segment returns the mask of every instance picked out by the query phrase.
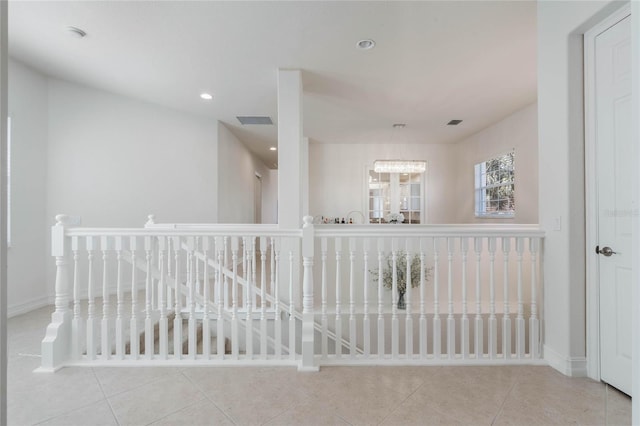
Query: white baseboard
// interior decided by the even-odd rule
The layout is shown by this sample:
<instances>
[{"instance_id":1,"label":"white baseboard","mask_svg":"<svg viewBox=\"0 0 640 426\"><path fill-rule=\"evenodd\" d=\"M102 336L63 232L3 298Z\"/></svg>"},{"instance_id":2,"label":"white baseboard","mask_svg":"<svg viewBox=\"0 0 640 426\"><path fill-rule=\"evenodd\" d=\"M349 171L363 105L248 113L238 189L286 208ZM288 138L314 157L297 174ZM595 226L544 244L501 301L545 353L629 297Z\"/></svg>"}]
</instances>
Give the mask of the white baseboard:
<instances>
[{"instance_id":1,"label":"white baseboard","mask_svg":"<svg viewBox=\"0 0 640 426\"><path fill-rule=\"evenodd\" d=\"M587 364L586 357L566 357L560 354L546 345L544 345L544 358L550 366L565 375L572 377L587 377Z\"/></svg>"},{"instance_id":2,"label":"white baseboard","mask_svg":"<svg viewBox=\"0 0 640 426\"><path fill-rule=\"evenodd\" d=\"M43 296L43 297L35 299L19 304L9 306L7 316L9 318L26 313L45 306L54 304L54 296Z\"/></svg>"}]
</instances>

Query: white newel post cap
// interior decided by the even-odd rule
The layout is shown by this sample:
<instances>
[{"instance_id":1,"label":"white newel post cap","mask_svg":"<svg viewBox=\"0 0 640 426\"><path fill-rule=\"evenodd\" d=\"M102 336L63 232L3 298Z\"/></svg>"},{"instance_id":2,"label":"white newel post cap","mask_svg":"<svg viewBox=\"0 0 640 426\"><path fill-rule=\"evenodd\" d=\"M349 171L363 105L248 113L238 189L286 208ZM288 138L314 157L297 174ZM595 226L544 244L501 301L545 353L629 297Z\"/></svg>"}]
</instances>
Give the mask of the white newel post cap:
<instances>
[{"instance_id":1,"label":"white newel post cap","mask_svg":"<svg viewBox=\"0 0 640 426\"><path fill-rule=\"evenodd\" d=\"M150 226L155 224L155 216L154 214L150 214L146 217L148 217L148 219L146 223L145 222L145 227Z\"/></svg>"},{"instance_id":2,"label":"white newel post cap","mask_svg":"<svg viewBox=\"0 0 640 426\"><path fill-rule=\"evenodd\" d=\"M69 225L70 223L70 219L71 219L69 215L61 214L57 214L55 217L56 224L54 225L57 226L62 226Z\"/></svg>"}]
</instances>

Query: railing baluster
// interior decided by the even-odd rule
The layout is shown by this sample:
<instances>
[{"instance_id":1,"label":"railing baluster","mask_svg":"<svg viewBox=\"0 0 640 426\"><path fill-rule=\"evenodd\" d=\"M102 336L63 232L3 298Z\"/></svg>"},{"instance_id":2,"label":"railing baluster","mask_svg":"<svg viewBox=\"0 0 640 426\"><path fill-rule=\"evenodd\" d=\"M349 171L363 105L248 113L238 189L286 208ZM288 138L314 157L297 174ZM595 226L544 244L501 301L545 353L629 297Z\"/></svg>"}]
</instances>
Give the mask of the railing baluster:
<instances>
[{"instance_id":1,"label":"railing baluster","mask_svg":"<svg viewBox=\"0 0 640 426\"><path fill-rule=\"evenodd\" d=\"M256 278L254 253L255 253L255 237L248 237L244 240L245 244L245 256L247 259L246 264L248 268L245 279L247 284L245 287L246 310L245 323L245 351L247 359L253 359L253 305L255 293L253 290L256 284L255 279Z\"/></svg>"},{"instance_id":2,"label":"railing baluster","mask_svg":"<svg viewBox=\"0 0 640 426\"><path fill-rule=\"evenodd\" d=\"M172 246L172 238L167 236L167 252L166 256L167 270L166 289L167 299L167 310L171 311L174 305L173 306L172 294L173 296L172 277L173 279L172 265L173 259L171 250Z\"/></svg>"},{"instance_id":3,"label":"railing baluster","mask_svg":"<svg viewBox=\"0 0 640 426\"><path fill-rule=\"evenodd\" d=\"M211 358L211 327L209 311L210 311L210 303L211 293L208 264L209 256L209 252L211 247L210 242L210 237L204 235L201 239L204 260L203 265L203 294L204 300L202 326L202 339L203 345L202 354L204 359L207 360Z\"/></svg>"},{"instance_id":4,"label":"railing baluster","mask_svg":"<svg viewBox=\"0 0 640 426\"><path fill-rule=\"evenodd\" d=\"M166 237L160 236L162 237L158 237L158 265L160 268L160 279L158 284L159 300L159 306L160 316L158 325L159 337L159 358L165 361L168 357L168 320L166 310L166 304L167 278L165 266L165 254L167 241Z\"/></svg>"},{"instance_id":5,"label":"railing baluster","mask_svg":"<svg viewBox=\"0 0 640 426\"><path fill-rule=\"evenodd\" d=\"M525 353L525 331L524 310L522 290L523 281L522 272L523 274L522 268L524 244L524 238L516 238L517 268L517 299L518 307L517 305L516 330L516 354L519 359L523 358Z\"/></svg>"},{"instance_id":6,"label":"railing baluster","mask_svg":"<svg viewBox=\"0 0 640 426\"><path fill-rule=\"evenodd\" d=\"M328 306L327 295L327 238L323 237L321 240L321 247L322 279L321 295L322 299L321 304L321 334L322 358L326 360L328 353L328 323L327 306Z\"/></svg>"},{"instance_id":7,"label":"railing baluster","mask_svg":"<svg viewBox=\"0 0 640 426\"><path fill-rule=\"evenodd\" d=\"M477 237L474 240L474 246L476 257L476 274L475 278L476 288L476 305L475 328L475 332L474 334L475 338L474 347L476 359L481 359L484 353L483 342L483 330L484 332L483 321L481 313L482 306L481 305L481 255L483 247L483 238Z\"/></svg>"},{"instance_id":8,"label":"railing baluster","mask_svg":"<svg viewBox=\"0 0 640 426\"><path fill-rule=\"evenodd\" d=\"M529 247L531 258L530 266L531 268L531 313L529 321L529 334L530 338L529 345L529 352L532 359L536 359L540 357L539 352L539 334L540 336L539 321L537 311L537 256L539 249L540 238L533 237L529 237Z\"/></svg>"},{"instance_id":9,"label":"railing baluster","mask_svg":"<svg viewBox=\"0 0 640 426\"><path fill-rule=\"evenodd\" d=\"M73 255L73 309L72 332L72 359L80 359L82 355L82 340L83 336L82 329L81 306L79 283L79 238L75 236L71 238L71 248Z\"/></svg>"},{"instance_id":10,"label":"railing baluster","mask_svg":"<svg viewBox=\"0 0 640 426\"><path fill-rule=\"evenodd\" d=\"M115 332L115 336L116 358L120 360L124 358L125 341L123 321L124 299L122 284L122 258L123 238L120 236L115 236L115 244L117 268L116 285L116 309Z\"/></svg>"},{"instance_id":11,"label":"railing baluster","mask_svg":"<svg viewBox=\"0 0 640 426\"><path fill-rule=\"evenodd\" d=\"M225 359L225 345L224 322L224 286L225 282L224 273L224 264L223 264L226 242L225 238L219 237L215 237L215 249L217 253L218 266L216 274L216 279L215 283L217 307L217 314L216 319L217 333L216 337L217 343L217 359Z\"/></svg>"},{"instance_id":12,"label":"railing baluster","mask_svg":"<svg viewBox=\"0 0 640 426\"><path fill-rule=\"evenodd\" d=\"M350 357L354 358L356 354L356 345L357 341L356 334L355 300L355 264L356 242L355 238L349 238L350 262L350 274L349 293L350 297L349 306L349 331Z\"/></svg>"},{"instance_id":13,"label":"railing baluster","mask_svg":"<svg viewBox=\"0 0 640 426\"><path fill-rule=\"evenodd\" d=\"M496 241L496 237L490 237L488 240L489 264L490 301L490 313L488 327L488 332L489 358L494 360L497 356L497 333L496 301L495 296L495 263Z\"/></svg>"},{"instance_id":14,"label":"railing baluster","mask_svg":"<svg viewBox=\"0 0 640 426\"><path fill-rule=\"evenodd\" d=\"M413 285L412 278L412 240L407 237L406 244L406 261L405 282L406 286L405 323L405 355L407 359L411 359L413 356L413 329L412 306L412 289Z\"/></svg>"},{"instance_id":15,"label":"railing baluster","mask_svg":"<svg viewBox=\"0 0 640 426\"><path fill-rule=\"evenodd\" d=\"M448 252L447 250L448 272L448 306L447 329L447 354L450 359L454 357L456 353L455 346L455 342L456 332L454 312L453 293L453 253L455 249L455 240L450 237L447 240L447 244Z\"/></svg>"},{"instance_id":16,"label":"railing baluster","mask_svg":"<svg viewBox=\"0 0 640 426\"><path fill-rule=\"evenodd\" d=\"M93 276L94 274L93 270L94 256L93 252L94 248L94 237L88 236L86 239L86 245L88 265L88 279L87 283L88 295L88 309L86 333L87 343L87 358L90 360L96 360L96 339L95 308Z\"/></svg>"},{"instance_id":17,"label":"railing baluster","mask_svg":"<svg viewBox=\"0 0 640 426\"><path fill-rule=\"evenodd\" d=\"M251 286L252 300L252 304L253 308L257 308L257 294L255 290L255 286L257 286L257 273L256 266L257 262L256 255L256 241L255 237L251 237L251 260L252 280L253 286Z\"/></svg>"},{"instance_id":18,"label":"railing baluster","mask_svg":"<svg viewBox=\"0 0 640 426\"><path fill-rule=\"evenodd\" d=\"M294 251L290 248L289 255L289 310L288 314L289 336L289 356L291 360L295 360L296 356L296 328L295 309L294 286Z\"/></svg>"},{"instance_id":19,"label":"railing baluster","mask_svg":"<svg viewBox=\"0 0 640 426\"><path fill-rule=\"evenodd\" d=\"M336 271L336 293L335 336L336 334L335 343L335 353L337 358L340 358L342 354L342 329L341 306L341 259L342 241L340 237L336 237L334 241L335 247Z\"/></svg>"},{"instance_id":20,"label":"railing baluster","mask_svg":"<svg viewBox=\"0 0 640 426\"><path fill-rule=\"evenodd\" d=\"M146 258L146 272L145 301L146 299L145 308L145 355L147 359L152 359L154 351L154 326L152 316L152 281L153 281L151 268L152 256L152 242L151 237L144 237Z\"/></svg>"},{"instance_id":21,"label":"railing baluster","mask_svg":"<svg viewBox=\"0 0 640 426\"><path fill-rule=\"evenodd\" d=\"M503 354L503 358L507 359L511 357L511 325L509 301L509 286L508 269L510 245L510 237L502 237L503 267L503 289L504 303L503 326L502 332Z\"/></svg>"},{"instance_id":22,"label":"railing baluster","mask_svg":"<svg viewBox=\"0 0 640 426\"><path fill-rule=\"evenodd\" d=\"M435 237L433 238L434 254L434 282L433 286L434 302L433 335L433 356L437 359L441 358L441 329L442 331L439 307L439 250L440 243L439 238Z\"/></svg>"},{"instance_id":23,"label":"railing baluster","mask_svg":"<svg viewBox=\"0 0 640 426\"><path fill-rule=\"evenodd\" d=\"M274 325L275 331L275 359L282 359L282 326L280 304L280 291L279 293L280 286L279 282L280 254L280 249L281 239L272 238L272 249L275 254L275 266L274 293L275 305L274 303L275 319Z\"/></svg>"},{"instance_id":24,"label":"railing baluster","mask_svg":"<svg viewBox=\"0 0 640 426\"><path fill-rule=\"evenodd\" d=\"M425 289L426 279L425 281L426 267L425 262L426 240L423 238L420 239L420 336L419 340L420 348L420 358L424 360L427 356L427 337L428 330L426 312Z\"/></svg>"},{"instance_id":25,"label":"railing baluster","mask_svg":"<svg viewBox=\"0 0 640 426\"><path fill-rule=\"evenodd\" d=\"M391 254L392 258L392 311L391 325L392 343L392 359L397 359L399 350L399 322L397 309L398 299L397 265L398 249L398 242L397 238L392 238L392 250Z\"/></svg>"},{"instance_id":26,"label":"railing baluster","mask_svg":"<svg viewBox=\"0 0 640 426\"><path fill-rule=\"evenodd\" d=\"M363 346L364 358L369 358L371 350L371 344L370 340L371 334L369 311L369 264L368 260L369 244L370 242L368 238L363 239L363 293L364 304L363 311Z\"/></svg>"},{"instance_id":27,"label":"railing baluster","mask_svg":"<svg viewBox=\"0 0 640 426\"><path fill-rule=\"evenodd\" d=\"M460 245L462 260L462 316L461 320L460 351L463 359L469 358L469 351L470 335L467 300L467 267L468 245L468 238L463 236L460 240Z\"/></svg>"},{"instance_id":28,"label":"railing baluster","mask_svg":"<svg viewBox=\"0 0 640 426\"><path fill-rule=\"evenodd\" d=\"M103 314L101 324L101 356L103 360L107 360L111 358L110 324L110 309L108 285L108 257L110 246L110 241L109 237L103 236L101 238L101 244L103 265L102 284L102 296Z\"/></svg>"},{"instance_id":29,"label":"railing baluster","mask_svg":"<svg viewBox=\"0 0 640 426\"><path fill-rule=\"evenodd\" d=\"M175 305L174 310L175 315L174 318L173 334L174 358L178 360L182 358L182 329L183 325L182 310L182 298L180 260L180 249L181 251L180 237L173 237L174 257L175 266L174 270L175 276L174 285L174 301Z\"/></svg>"},{"instance_id":30,"label":"railing baluster","mask_svg":"<svg viewBox=\"0 0 640 426\"><path fill-rule=\"evenodd\" d=\"M201 296L202 294L202 288L200 276L200 269L198 257L194 256L195 272L195 286L194 295ZM199 237L195 237L195 242L194 242L196 250L198 250L200 246L200 242L201 238ZM197 308L200 308L201 306L199 302L195 302L197 303Z\"/></svg>"},{"instance_id":31,"label":"railing baluster","mask_svg":"<svg viewBox=\"0 0 640 426\"><path fill-rule=\"evenodd\" d=\"M139 343L140 336L138 330L137 309L137 269L136 265L137 237L131 236L129 239L129 247L131 254L132 273L131 274L131 306L130 329L130 336L129 340L130 350L130 355L133 360L138 359L140 350Z\"/></svg>"},{"instance_id":32,"label":"railing baluster","mask_svg":"<svg viewBox=\"0 0 640 426\"><path fill-rule=\"evenodd\" d=\"M231 243L232 263L233 273L231 293L232 301L231 300L232 306L231 329L232 336L231 337L232 355L233 359L238 359L239 353L239 327L237 311L238 309L237 289L238 285L238 269L237 260L239 245L238 237L231 237Z\"/></svg>"},{"instance_id":33,"label":"railing baluster","mask_svg":"<svg viewBox=\"0 0 640 426\"><path fill-rule=\"evenodd\" d=\"M225 274L223 275L224 281L224 305L225 309L229 310L231 305L230 300L231 294L229 277ZM225 236L223 240L224 244L224 267L227 268L229 267L229 254L228 245L229 245L227 236ZM233 270L233 265L232 268Z\"/></svg>"},{"instance_id":34,"label":"railing baluster","mask_svg":"<svg viewBox=\"0 0 640 426\"><path fill-rule=\"evenodd\" d=\"M198 342L196 334L197 327L196 312L196 275L194 257L193 253L196 248L196 239L193 237L187 237L187 285L190 287L187 289L189 308L189 319L187 335L187 344L189 359L196 359L197 344Z\"/></svg>"},{"instance_id":35,"label":"railing baluster","mask_svg":"<svg viewBox=\"0 0 640 426\"><path fill-rule=\"evenodd\" d=\"M385 357L385 322L384 315L383 274L384 244L384 238L379 238L377 243L378 255L378 318L377 325L378 343L377 341L378 348L377 353L379 358L381 359Z\"/></svg>"},{"instance_id":36,"label":"railing baluster","mask_svg":"<svg viewBox=\"0 0 640 426\"><path fill-rule=\"evenodd\" d=\"M261 302L261 318L260 322L261 326L260 333L260 348L261 358L266 361L267 357L267 330L266 307L267 306L266 297L267 292L266 289L267 282L266 278L267 271L266 266L268 237L260 237L261 271L260 278L261 276L261 283L260 288L261 294L260 298Z\"/></svg>"}]
</instances>

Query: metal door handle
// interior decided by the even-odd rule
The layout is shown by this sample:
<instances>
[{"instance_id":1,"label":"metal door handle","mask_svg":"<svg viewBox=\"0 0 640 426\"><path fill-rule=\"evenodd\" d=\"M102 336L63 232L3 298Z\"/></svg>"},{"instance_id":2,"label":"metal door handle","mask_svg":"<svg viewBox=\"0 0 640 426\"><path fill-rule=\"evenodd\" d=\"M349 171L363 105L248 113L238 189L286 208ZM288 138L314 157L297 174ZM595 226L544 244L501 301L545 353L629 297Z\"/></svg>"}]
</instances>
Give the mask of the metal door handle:
<instances>
[{"instance_id":1,"label":"metal door handle","mask_svg":"<svg viewBox=\"0 0 640 426\"><path fill-rule=\"evenodd\" d=\"M603 254L604 256L609 257L613 255L614 254L618 254L610 248L611 247L606 246L601 249L600 249L598 245L596 248L596 252L599 254Z\"/></svg>"}]
</instances>

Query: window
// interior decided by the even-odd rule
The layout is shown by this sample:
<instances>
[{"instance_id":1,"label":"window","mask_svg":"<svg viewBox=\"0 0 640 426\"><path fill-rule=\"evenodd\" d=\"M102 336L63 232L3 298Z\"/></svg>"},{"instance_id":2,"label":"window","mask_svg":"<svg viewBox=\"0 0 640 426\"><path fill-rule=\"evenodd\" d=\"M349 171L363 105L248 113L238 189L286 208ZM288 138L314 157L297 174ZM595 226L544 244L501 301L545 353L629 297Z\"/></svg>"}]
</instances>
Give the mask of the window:
<instances>
[{"instance_id":1,"label":"window","mask_svg":"<svg viewBox=\"0 0 640 426\"><path fill-rule=\"evenodd\" d=\"M371 169L368 179L368 199L369 223L388 223L389 216L393 213L400 213L405 217L402 223L409 224L418 224L422 222L422 185L423 173L377 173Z\"/></svg>"},{"instance_id":2,"label":"window","mask_svg":"<svg viewBox=\"0 0 640 426\"><path fill-rule=\"evenodd\" d=\"M475 165L475 213L476 217L513 217L515 213L514 158L515 152L513 152L496 157L484 162Z\"/></svg>"}]
</instances>

